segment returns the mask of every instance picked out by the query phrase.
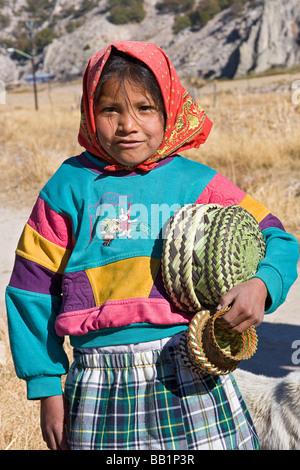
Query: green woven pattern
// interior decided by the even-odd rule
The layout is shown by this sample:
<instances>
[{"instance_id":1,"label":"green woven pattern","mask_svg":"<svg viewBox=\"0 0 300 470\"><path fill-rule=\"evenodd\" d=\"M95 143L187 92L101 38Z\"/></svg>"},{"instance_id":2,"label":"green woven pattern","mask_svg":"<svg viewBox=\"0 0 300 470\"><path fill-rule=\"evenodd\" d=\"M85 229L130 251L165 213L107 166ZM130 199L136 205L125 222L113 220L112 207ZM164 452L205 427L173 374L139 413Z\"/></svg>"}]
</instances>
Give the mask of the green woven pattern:
<instances>
[{"instance_id":1,"label":"green woven pattern","mask_svg":"<svg viewBox=\"0 0 300 470\"><path fill-rule=\"evenodd\" d=\"M162 269L164 284L168 294L173 302L178 308L189 312L194 313L203 307L198 298L194 290L193 267L193 255L196 236L199 253L198 261L204 268L204 259L200 254L204 252L205 243L209 234L205 228L205 216L208 217L209 212L215 210L221 206L214 204L201 205L191 204L184 206L175 212L166 230L166 234L164 243L162 261ZM203 261L199 259L203 258Z\"/></svg>"},{"instance_id":2,"label":"green woven pattern","mask_svg":"<svg viewBox=\"0 0 300 470\"><path fill-rule=\"evenodd\" d=\"M252 327L242 334L236 334L229 330L222 317L229 309L215 312L221 297L234 286L251 278L256 272L258 263L265 255L265 242L257 221L249 212L237 205L225 207L215 204L188 204L175 212L166 231L162 260L163 281L169 297L178 308L194 315L187 332L183 339L187 344L180 343L184 359L201 372L216 374L229 373L237 367L241 360L251 357L257 349L257 339L255 328Z\"/></svg>"},{"instance_id":3,"label":"green woven pattern","mask_svg":"<svg viewBox=\"0 0 300 470\"><path fill-rule=\"evenodd\" d=\"M236 285L245 281L255 274L259 261L264 257L265 249L265 242L257 222L251 214L240 206L235 205L224 208L215 204L191 204L181 207L172 217L166 233L162 262L164 284L169 296L177 307L185 311L194 313L201 309L212 309L218 305L220 297Z\"/></svg>"}]
</instances>

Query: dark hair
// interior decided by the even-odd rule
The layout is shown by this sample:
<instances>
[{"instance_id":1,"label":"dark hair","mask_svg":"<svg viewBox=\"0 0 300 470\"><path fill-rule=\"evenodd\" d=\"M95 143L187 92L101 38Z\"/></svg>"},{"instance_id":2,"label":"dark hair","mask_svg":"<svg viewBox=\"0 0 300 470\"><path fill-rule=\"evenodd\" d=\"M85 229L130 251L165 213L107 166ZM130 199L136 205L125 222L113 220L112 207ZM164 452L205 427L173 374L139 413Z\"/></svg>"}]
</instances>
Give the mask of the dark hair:
<instances>
[{"instance_id":1,"label":"dark hair","mask_svg":"<svg viewBox=\"0 0 300 470\"><path fill-rule=\"evenodd\" d=\"M149 93L157 107L157 110L162 113L165 123L166 121L166 113L162 93L158 83L154 74L149 67L138 59L113 48L111 53L102 71L102 73L96 88L94 98L94 105L95 107L100 97L102 85L113 77L117 77L123 90L124 94L126 94L125 87L125 82L128 81L134 85Z\"/></svg>"}]
</instances>

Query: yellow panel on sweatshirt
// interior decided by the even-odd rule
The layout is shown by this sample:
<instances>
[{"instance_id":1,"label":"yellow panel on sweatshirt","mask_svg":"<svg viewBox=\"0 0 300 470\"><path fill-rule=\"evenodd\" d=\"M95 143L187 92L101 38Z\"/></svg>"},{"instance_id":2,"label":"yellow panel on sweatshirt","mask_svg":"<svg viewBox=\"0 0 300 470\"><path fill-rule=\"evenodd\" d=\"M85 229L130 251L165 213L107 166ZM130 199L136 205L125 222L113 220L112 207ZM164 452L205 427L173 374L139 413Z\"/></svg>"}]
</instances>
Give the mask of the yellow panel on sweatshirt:
<instances>
[{"instance_id":1,"label":"yellow panel on sweatshirt","mask_svg":"<svg viewBox=\"0 0 300 470\"><path fill-rule=\"evenodd\" d=\"M67 264L70 254L70 250L61 247L47 240L43 237L29 225L26 223L18 244L16 254L31 261L33 261L47 268L52 271L62 274Z\"/></svg>"},{"instance_id":2,"label":"yellow panel on sweatshirt","mask_svg":"<svg viewBox=\"0 0 300 470\"><path fill-rule=\"evenodd\" d=\"M257 201L251 196L247 194L239 204L242 207L252 214L258 222L261 222L270 212L267 208L267 207Z\"/></svg>"},{"instance_id":3,"label":"yellow panel on sweatshirt","mask_svg":"<svg viewBox=\"0 0 300 470\"><path fill-rule=\"evenodd\" d=\"M148 298L160 266L160 260L147 257L136 257L118 261L99 267L87 269L86 272L91 284L94 294L96 305L100 305L108 300L118 300L139 297Z\"/></svg>"}]
</instances>

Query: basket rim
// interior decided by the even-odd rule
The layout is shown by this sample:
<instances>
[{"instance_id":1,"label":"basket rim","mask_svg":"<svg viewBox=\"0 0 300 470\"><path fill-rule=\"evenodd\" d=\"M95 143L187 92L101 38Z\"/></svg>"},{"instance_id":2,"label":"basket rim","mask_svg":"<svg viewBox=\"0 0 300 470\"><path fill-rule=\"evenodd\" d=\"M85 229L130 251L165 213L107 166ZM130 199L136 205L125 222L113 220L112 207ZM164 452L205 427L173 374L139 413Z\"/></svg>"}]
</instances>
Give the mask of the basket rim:
<instances>
[{"instance_id":1,"label":"basket rim","mask_svg":"<svg viewBox=\"0 0 300 470\"><path fill-rule=\"evenodd\" d=\"M247 330L240 334L241 338L246 337L246 341L241 341L241 351L237 354L233 355L226 353L219 345L217 341L211 341L212 337L213 328L215 324L215 320L229 311L231 307L226 307L216 312L212 312L208 310L200 310L192 319L187 330L186 341L187 354L192 364L209 372L215 374L226 374L231 372L237 368L242 360L250 358L256 350L257 344L257 337L254 326L250 332Z\"/></svg>"}]
</instances>

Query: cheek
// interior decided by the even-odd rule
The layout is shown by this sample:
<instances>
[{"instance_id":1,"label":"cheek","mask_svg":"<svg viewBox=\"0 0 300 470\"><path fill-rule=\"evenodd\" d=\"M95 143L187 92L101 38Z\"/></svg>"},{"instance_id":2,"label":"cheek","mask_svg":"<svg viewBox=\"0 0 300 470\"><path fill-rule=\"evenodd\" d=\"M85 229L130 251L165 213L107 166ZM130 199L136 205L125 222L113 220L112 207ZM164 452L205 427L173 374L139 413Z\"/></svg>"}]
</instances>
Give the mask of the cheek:
<instances>
[{"instance_id":1,"label":"cheek","mask_svg":"<svg viewBox=\"0 0 300 470\"><path fill-rule=\"evenodd\" d=\"M160 119L155 122L150 126L149 127L149 133L151 133L153 140L154 140L160 143L163 139L164 133L164 126Z\"/></svg>"},{"instance_id":2,"label":"cheek","mask_svg":"<svg viewBox=\"0 0 300 470\"><path fill-rule=\"evenodd\" d=\"M97 136L99 141L102 142L108 141L113 133L113 127L112 123L102 119L96 119L96 130Z\"/></svg>"}]
</instances>

